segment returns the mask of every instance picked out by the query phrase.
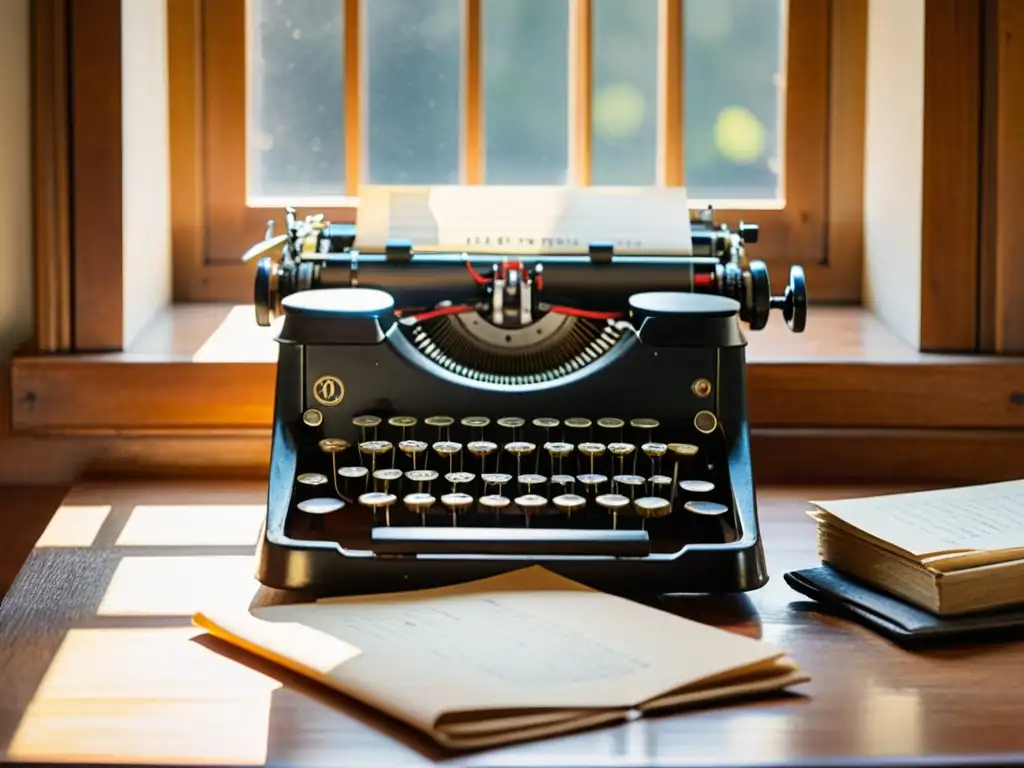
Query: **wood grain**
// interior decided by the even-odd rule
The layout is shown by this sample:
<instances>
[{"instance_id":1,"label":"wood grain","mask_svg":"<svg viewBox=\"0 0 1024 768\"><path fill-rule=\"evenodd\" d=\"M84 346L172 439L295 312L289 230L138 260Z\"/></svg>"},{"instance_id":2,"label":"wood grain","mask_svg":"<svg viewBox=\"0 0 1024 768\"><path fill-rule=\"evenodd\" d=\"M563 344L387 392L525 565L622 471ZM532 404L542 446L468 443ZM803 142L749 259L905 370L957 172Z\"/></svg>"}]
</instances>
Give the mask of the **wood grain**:
<instances>
[{"instance_id":1,"label":"wood grain","mask_svg":"<svg viewBox=\"0 0 1024 768\"><path fill-rule=\"evenodd\" d=\"M985 72L984 159L982 183L981 241L980 344L983 350L1012 354L1024 353L1024 304L1019 300L1024 286L1024 260L1020 257L1024 244L1024 220L1019 213L1024 202L1024 147L1020 139L1020 128L1024 119L1024 4L1010 0L990 0L984 4L985 30Z\"/></svg>"},{"instance_id":2,"label":"wood grain","mask_svg":"<svg viewBox=\"0 0 1024 768\"><path fill-rule=\"evenodd\" d=\"M925 4L924 67L924 101L921 264L921 349L927 351L973 351L977 348L978 280L978 231L979 209L981 97L981 3L952 0L930 0Z\"/></svg>"},{"instance_id":3,"label":"wood grain","mask_svg":"<svg viewBox=\"0 0 1024 768\"><path fill-rule=\"evenodd\" d=\"M73 347L72 321L71 228L72 215L69 160L71 132L68 113L70 88L67 44L69 16L66 0L39 0L30 4L32 37L32 92L33 232L35 295L35 345L40 352L67 352Z\"/></svg>"},{"instance_id":4,"label":"wood grain","mask_svg":"<svg viewBox=\"0 0 1024 768\"><path fill-rule=\"evenodd\" d=\"M49 534L50 545L35 548L0 610L0 675L5 681L4 707L0 708L0 752L10 761L72 761L79 764L417 765L441 761L459 764L601 765L710 764L734 766L830 763L834 765L1017 764L1024 762L1024 706L1015 684L1024 656L1024 641L909 652L805 600L782 581L784 571L816 565L814 527L805 513L807 500L895 490L875 487L761 488L759 505L771 581L750 595L711 598L677 596L659 601L662 609L771 642L788 650L813 679L793 695L718 706L462 757L446 755L406 729L346 700L208 639L187 623L190 612L211 601L264 604L302 598L258 589L251 579L251 552L265 489L259 484L147 483L79 486L65 500L66 506L111 506L99 524L79 526L74 536ZM206 531L189 524L197 514L210 516ZM131 545L117 546L129 529Z\"/></svg>"},{"instance_id":5,"label":"wood grain","mask_svg":"<svg viewBox=\"0 0 1024 768\"><path fill-rule=\"evenodd\" d=\"M70 163L73 219L72 248L74 283L74 344L77 351L120 350L123 344L122 193L122 135L121 0L95 0L91 3L70 3L70 70L71 74L70 123L72 130Z\"/></svg>"}]
</instances>

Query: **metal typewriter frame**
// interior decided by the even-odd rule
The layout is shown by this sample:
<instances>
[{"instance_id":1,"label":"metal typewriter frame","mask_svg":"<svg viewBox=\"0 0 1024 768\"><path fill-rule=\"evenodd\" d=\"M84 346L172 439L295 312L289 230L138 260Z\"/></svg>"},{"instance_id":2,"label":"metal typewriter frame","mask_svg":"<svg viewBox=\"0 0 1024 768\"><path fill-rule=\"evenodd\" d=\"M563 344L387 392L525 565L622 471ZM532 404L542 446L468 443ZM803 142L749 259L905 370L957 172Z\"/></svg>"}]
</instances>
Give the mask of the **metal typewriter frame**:
<instances>
[{"instance_id":1,"label":"metal typewriter frame","mask_svg":"<svg viewBox=\"0 0 1024 768\"><path fill-rule=\"evenodd\" d=\"M315 218L298 223L290 210L288 232L276 241L283 251L280 263L264 256L257 272L255 301L258 323L279 322L280 356L278 360L267 512L258 548L257 578L268 587L309 591L320 595L427 587L491 575L529 564L541 564L577 580L611 592L731 592L757 589L767 581L751 463L746 397L745 342L739 321L754 329L764 326L770 308L782 310L791 329L798 332L805 326L806 300L802 271L793 267L785 296L772 298L764 265L747 262L743 245L757 239L756 227L744 227L741 235L713 225L707 211L696 216L703 253L688 260L637 261L638 270L653 269L661 276L687 274L686 285L674 285L674 295L707 293L708 311L682 300L684 320L672 313L632 311L635 333L627 332L612 351L593 364L550 381L509 384L460 378L423 355L410 340L400 312L378 311L339 318L315 308L282 314L289 297L297 305L316 292L332 288L344 297L348 288L325 276L330 272L353 279L352 228L325 224ZM493 400L503 394L516 402L498 410L517 413L526 397L553 407L529 415L553 415L563 418L578 414L554 413L559 394L582 393L592 398L587 417L614 408L614 396L600 395L603 376L626 369L650 373L656 356L662 369L687 371L686 377L711 380L716 402L716 438L723 433L732 513L738 535L734 541L688 544L674 556L637 554L644 548L620 534L615 555L603 548L591 531L544 528L495 528L510 534L502 543L480 531L438 534L444 553L432 550L429 534L417 533L414 547L398 529L379 528L371 549L348 549L336 541L294 537L287 531L295 510L296 477L303 448L315 436L303 417L313 405L311 384L330 370L383 369L385 380L417 381L416 386L447 396L460 391L469 403L458 412L497 413ZM387 290L384 282L394 276L393 307L428 304L444 295L444 280L411 287L406 271L418 259L401 243L378 258L371 287ZM338 425L356 413L374 410L374 400L357 378L347 374L342 408L322 408L324 419ZM589 260L596 270L613 258L605 248L592 248ZM677 346L682 321L691 339L689 345ZM266 241L254 247L247 258L266 250ZM441 261L436 268L450 276L450 266ZM545 540L544 552L535 551L537 538Z\"/></svg>"}]
</instances>

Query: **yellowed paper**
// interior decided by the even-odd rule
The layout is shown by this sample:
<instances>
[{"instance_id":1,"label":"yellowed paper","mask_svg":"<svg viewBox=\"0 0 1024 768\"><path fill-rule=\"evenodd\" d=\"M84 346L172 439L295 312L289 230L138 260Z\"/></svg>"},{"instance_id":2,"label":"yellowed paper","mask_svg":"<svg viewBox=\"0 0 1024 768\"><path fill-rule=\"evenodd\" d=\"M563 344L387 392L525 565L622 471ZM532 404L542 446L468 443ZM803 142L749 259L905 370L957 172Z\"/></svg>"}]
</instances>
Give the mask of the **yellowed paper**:
<instances>
[{"instance_id":1,"label":"yellowed paper","mask_svg":"<svg viewBox=\"0 0 1024 768\"><path fill-rule=\"evenodd\" d=\"M540 567L529 567L512 573L452 587L395 594L364 596L258 609L242 618L217 612L197 615L196 621L213 633L268 656L423 730L452 729L449 736L492 733L497 729L530 726L526 730L568 727L570 721L591 722L601 710L621 713L672 692L700 693L702 680L724 687L731 683L730 671L738 670L740 684L755 676L764 688L764 670L785 655L772 645L586 588ZM794 679L792 664L780 664L777 680Z\"/></svg>"},{"instance_id":2,"label":"yellowed paper","mask_svg":"<svg viewBox=\"0 0 1024 768\"><path fill-rule=\"evenodd\" d=\"M984 551L1012 552L1024 548L1024 480L947 489L864 498L811 502L829 516L829 522L837 522L856 529L920 559L936 558L939 563L943 554Z\"/></svg>"},{"instance_id":3,"label":"yellowed paper","mask_svg":"<svg viewBox=\"0 0 1024 768\"><path fill-rule=\"evenodd\" d=\"M415 187L368 185L361 188L355 248L365 252L379 252L389 239L409 239L417 251L436 252L506 254L587 254L591 242L612 242L617 253L691 255L692 245L688 203L685 188L665 188L462 185Z\"/></svg>"}]
</instances>

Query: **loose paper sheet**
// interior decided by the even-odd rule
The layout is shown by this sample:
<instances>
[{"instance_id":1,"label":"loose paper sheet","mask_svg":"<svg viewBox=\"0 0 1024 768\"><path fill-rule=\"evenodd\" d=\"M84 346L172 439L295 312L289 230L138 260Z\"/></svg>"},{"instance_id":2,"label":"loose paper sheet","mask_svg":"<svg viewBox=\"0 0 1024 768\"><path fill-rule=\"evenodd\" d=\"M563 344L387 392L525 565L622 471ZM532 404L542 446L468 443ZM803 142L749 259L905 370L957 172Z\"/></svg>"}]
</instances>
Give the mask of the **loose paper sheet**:
<instances>
[{"instance_id":1,"label":"loose paper sheet","mask_svg":"<svg viewBox=\"0 0 1024 768\"><path fill-rule=\"evenodd\" d=\"M592 590L537 566L453 587L396 594L353 597L308 604L267 607L240 616L220 611L196 616L196 623L238 644L271 650L273 659L313 676L400 719L429 730L445 715L477 711L514 718L541 709L626 709L731 670L743 670L745 675L784 656L780 650L766 643ZM785 666L779 670L782 676L793 670Z\"/></svg>"},{"instance_id":2,"label":"loose paper sheet","mask_svg":"<svg viewBox=\"0 0 1024 768\"><path fill-rule=\"evenodd\" d=\"M812 502L816 506L844 523L920 558L955 552L1010 550L1024 548L1024 480L1019 480L958 488L865 498Z\"/></svg>"},{"instance_id":3,"label":"loose paper sheet","mask_svg":"<svg viewBox=\"0 0 1024 768\"><path fill-rule=\"evenodd\" d=\"M425 187L365 186L360 188L355 247L363 252L380 252L388 239L409 239L417 251L511 254L560 254L587 253L591 242L613 242L617 253L667 254L682 256L693 254L686 188L631 188L462 185Z\"/></svg>"}]
</instances>

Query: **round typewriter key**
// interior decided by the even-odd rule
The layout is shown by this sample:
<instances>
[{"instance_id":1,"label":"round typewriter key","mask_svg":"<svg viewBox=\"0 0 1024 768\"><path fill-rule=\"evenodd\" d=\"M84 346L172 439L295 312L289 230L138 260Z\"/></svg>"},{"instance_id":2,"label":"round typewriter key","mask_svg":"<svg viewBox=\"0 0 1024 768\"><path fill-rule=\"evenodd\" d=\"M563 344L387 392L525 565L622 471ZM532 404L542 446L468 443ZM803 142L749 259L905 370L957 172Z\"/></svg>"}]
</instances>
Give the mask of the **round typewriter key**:
<instances>
[{"instance_id":1,"label":"round typewriter key","mask_svg":"<svg viewBox=\"0 0 1024 768\"><path fill-rule=\"evenodd\" d=\"M467 483L471 482L475 479L475 475L472 473L458 471L460 472L450 472L445 475L445 479L454 485Z\"/></svg>"},{"instance_id":2,"label":"round typewriter key","mask_svg":"<svg viewBox=\"0 0 1024 768\"><path fill-rule=\"evenodd\" d=\"M711 411L699 411L694 418L694 425L697 430L704 434L709 434L715 431L718 425L717 418Z\"/></svg>"},{"instance_id":3,"label":"round typewriter key","mask_svg":"<svg viewBox=\"0 0 1024 768\"><path fill-rule=\"evenodd\" d=\"M715 489L714 484L708 481L700 480L684 480L679 483L679 487L684 491L696 493L707 493Z\"/></svg>"},{"instance_id":4,"label":"round typewriter key","mask_svg":"<svg viewBox=\"0 0 1024 768\"><path fill-rule=\"evenodd\" d=\"M594 457L603 455L606 451L606 447L603 443L589 442L585 442L578 445L578 450L583 454L587 456Z\"/></svg>"},{"instance_id":5,"label":"round typewriter key","mask_svg":"<svg viewBox=\"0 0 1024 768\"><path fill-rule=\"evenodd\" d=\"M510 442L505 445L505 450L513 455L518 456L528 455L534 451L536 447L533 443L518 441Z\"/></svg>"},{"instance_id":6,"label":"round typewriter key","mask_svg":"<svg viewBox=\"0 0 1024 768\"><path fill-rule=\"evenodd\" d=\"M588 474L582 474L577 477L577 480L584 485L588 487L595 487L607 481L608 478L604 475L595 473L590 473Z\"/></svg>"},{"instance_id":7,"label":"round typewriter key","mask_svg":"<svg viewBox=\"0 0 1024 768\"><path fill-rule=\"evenodd\" d=\"M372 440L370 441L365 441L359 444L359 450L363 453L373 455L379 455L389 452L393 446L391 442L382 440Z\"/></svg>"},{"instance_id":8,"label":"round typewriter key","mask_svg":"<svg viewBox=\"0 0 1024 768\"><path fill-rule=\"evenodd\" d=\"M553 457L561 458L570 455L574 449L574 447L571 443L559 442L547 442L544 447Z\"/></svg>"},{"instance_id":9,"label":"round typewriter key","mask_svg":"<svg viewBox=\"0 0 1024 768\"><path fill-rule=\"evenodd\" d=\"M488 441L472 441L466 445L468 452L479 457L483 457L491 454L498 450L498 446L496 443Z\"/></svg>"},{"instance_id":10,"label":"round typewriter key","mask_svg":"<svg viewBox=\"0 0 1024 768\"><path fill-rule=\"evenodd\" d=\"M546 506L547 502L546 498L537 494L528 493L515 498L515 504L528 512L533 512Z\"/></svg>"},{"instance_id":11,"label":"round typewriter key","mask_svg":"<svg viewBox=\"0 0 1024 768\"><path fill-rule=\"evenodd\" d=\"M441 415L429 416L424 420L426 425L434 427L442 428L451 426L454 422L454 418L450 416Z\"/></svg>"},{"instance_id":12,"label":"round typewriter key","mask_svg":"<svg viewBox=\"0 0 1024 768\"><path fill-rule=\"evenodd\" d=\"M507 428L515 429L524 426L525 420L519 417L502 417L497 420L497 425Z\"/></svg>"},{"instance_id":13,"label":"round typewriter key","mask_svg":"<svg viewBox=\"0 0 1024 768\"><path fill-rule=\"evenodd\" d=\"M411 416L394 416L389 418L388 422L390 426L404 429L415 426L418 422L418 418Z\"/></svg>"},{"instance_id":14,"label":"round typewriter key","mask_svg":"<svg viewBox=\"0 0 1024 768\"><path fill-rule=\"evenodd\" d=\"M337 471L339 475L347 479L353 479L366 476L369 472L368 468L361 466L348 466L342 467Z\"/></svg>"},{"instance_id":15,"label":"round typewriter key","mask_svg":"<svg viewBox=\"0 0 1024 768\"><path fill-rule=\"evenodd\" d=\"M421 454L427 450L427 444L422 440L403 440L398 443L398 450L405 455L414 457L418 454Z\"/></svg>"},{"instance_id":16,"label":"round typewriter key","mask_svg":"<svg viewBox=\"0 0 1024 768\"><path fill-rule=\"evenodd\" d=\"M642 497L634 501L634 509L638 516L642 518L658 518L666 516L671 512L671 504L667 499L659 497Z\"/></svg>"},{"instance_id":17,"label":"round typewriter key","mask_svg":"<svg viewBox=\"0 0 1024 768\"><path fill-rule=\"evenodd\" d=\"M526 474L519 475L517 479L519 483L528 486L541 484L547 481L547 477L539 474L532 473Z\"/></svg>"},{"instance_id":18,"label":"round typewriter key","mask_svg":"<svg viewBox=\"0 0 1024 768\"><path fill-rule=\"evenodd\" d=\"M693 456L697 454L699 450L698 446L690 444L680 443L670 443L667 447L668 450L679 456Z\"/></svg>"},{"instance_id":19,"label":"round typewriter key","mask_svg":"<svg viewBox=\"0 0 1024 768\"><path fill-rule=\"evenodd\" d=\"M302 419L307 426L314 427L319 427L323 420L323 415L319 410L313 409L309 409L303 413Z\"/></svg>"},{"instance_id":20,"label":"round typewriter key","mask_svg":"<svg viewBox=\"0 0 1024 768\"><path fill-rule=\"evenodd\" d=\"M461 424L466 427L473 428L478 428L482 429L488 426L491 422L490 417L480 416L469 416L461 419Z\"/></svg>"},{"instance_id":21,"label":"round typewriter key","mask_svg":"<svg viewBox=\"0 0 1024 768\"><path fill-rule=\"evenodd\" d=\"M611 417L605 417L597 419L597 425L602 428L611 429L621 429L625 423L622 419Z\"/></svg>"},{"instance_id":22,"label":"round typewriter key","mask_svg":"<svg viewBox=\"0 0 1024 768\"><path fill-rule=\"evenodd\" d=\"M649 442L642 445L641 450L648 456L653 458L663 456L667 449L666 444L660 443Z\"/></svg>"},{"instance_id":23,"label":"round typewriter key","mask_svg":"<svg viewBox=\"0 0 1024 768\"><path fill-rule=\"evenodd\" d=\"M644 485L646 481L643 477L636 475L625 474L621 475L617 475L612 478L615 483L628 486L640 486Z\"/></svg>"},{"instance_id":24,"label":"round typewriter key","mask_svg":"<svg viewBox=\"0 0 1024 768\"><path fill-rule=\"evenodd\" d=\"M584 497L571 493L569 494L562 494L555 497L552 502L556 508L563 512L570 513L585 507L586 501Z\"/></svg>"},{"instance_id":25,"label":"round typewriter key","mask_svg":"<svg viewBox=\"0 0 1024 768\"><path fill-rule=\"evenodd\" d=\"M338 438L326 438L319 441L318 445L321 451L328 453L338 453L347 449L351 444L346 440Z\"/></svg>"},{"instance_id":26,"label":"round typewriter key","mask_svg":"<svg viewBox=\"0 0 1024 768\"><path fill-rule=\"evenodd\" d=\"M374 508L392 504L397 500L394 494L383 492L367 492L359 496L358 500L360 504Z\"/></svg>"},{"instance_id":27,"label":"round typewriter key","mask_svg":"<svg viewBox=\"0 0 1024 768\"><path fill-rule=\"evenodd\" d=\"M352 424L357 427L364 428L374 427L380 424L382 420L380 417L372 415L360 415L352 418Z\"/></svg>"},{"instance_id":28,"label":"round typewriter key","mask_svg":"<svg viewBox=\"0 0 1024 768\"><path fill-rule=\"evenodd\" d=\"M582 417L571 417L564 420L565 426L574 429L585 429L590 427L592 423L590 419Z\"/></svg>"},{"instance_id":29,"label":"round typewriter key","mask_svg":"<svg viewBox=\"0 0 1024 768\"><path fill-rule=\"evenodd\" d=\"M492 509L500 509L506 507L511 503L509 498L501 495L493 494L489 494L479 498L479 504L484 507Z\"/></svg>"},{"instance_id":30,"label":"round typewriter key","mask_svg":"<svg viewBox=\"0 0 1024 768\"><path fill-rule=\"evenodd\" d=\"M417 492L408 494L404 497L403 501L408 508L414 512L423 513L436 502L435 497L427 493L421 493Z\"/></svg>"},{"instance_id":31,"label":"round typewriter key","mask_svg":"<svg viewBox=\"0 0 1024 768\"><path fill-rule=\"evenodd\" d=\"M439 441L434 443L432 447L437 454L443 457L446 456L451 456L457 453L461 450L462 446L460 443L449 441Z\"/></svg>"},{"instance_id":32,"label":"round typewriter key","mask_svg":"<svg viewBox=\"0 0 1024 768\"><path fill-rule=\"evenodd\" d=\"M509 474L503 473L489 473L481 475L481 479L488 485L492 484L500 486L509 483L513 477Z\"/></svg>"},{"instance_id":33,"label":"round typewriter key","mask_svg":"<svg viewBox=\"0 0 1024 768\"><path fill-rule=\"evenodd\" d=\"M433 470L427 470L410 470L405 473L405 477L411 481L419 483L424 482L431 482L439 477L439 473Z\"/></svg>"},{"instance_id":34,"label":"round typewriter key","mask_svg":"<svg viewBox=\"0 0 1024 768\"><path fill-rule=\"evenodd\" d=\"M651 418L635 418L630 421L630 425L634 428L639 429L647 429L649 430L658 428L661 424L658 420Z\"/></svg>"},{"instance_id":35,"label":"round typewriter key","mask_svg":"<svg viewBox=\"0 0 1024 768\"><path fill-rule=\"evenodd\" d=\"M607 509L615 511L619 510L627 506L631 503L629 498L620 494L612 493L598 495L596 501L599 505Z\"/></svg>"},{"instance_id":36,"label":"round typewriter key","mask_svg":"<svg viewBox=\"0 0 1024 768\"><path fill-rule=\"evenodd\" d=\"M551 483L557 485L571 485L575 482L575 478L570 475L560 474L556 474L551 477Z\"/></svg>"},{"instance_id":37,"label":"round typewriter key","mask_svg":"<svg viewBox=\"0 0 1024 768\"><path fill-rule=\"evenodd\" d=\"M550 429L558 427L561 422L555 418L539 417L541 418L534 418L532 422L534 426L544 429Z\"/></svg>"},{"instance_id":38,"label":"round typewriter key","mask_svg":"<svg viewBox=\"0 0 1024 768\"><path fill-rule=\"evenodd\" d=\"M609 452L617 456L625 456L630 454L635 450L635 446L630 443L611 443L607 446Z\"/></svg>"},{"instance_id":39,"label":"round typewriter key","mask_svg":"<svg viewBox=\"0 0 1024 768\"><path fill-rule=\"evenodd\" d=\"M441 501L443 505L452 510L463 509L468 508L474 501L473 497L467 494L455 492L446 494L441 497Z\"/></svg>"},{"instance_id":40,"label":"round typewriter key","mask_svg":"<svg viewBox=\"0 0 1024 768\"><path fill-rule=\"evenodd\" d=\"M303 473L297 476L297 480L300 484L315 486L325 484L328 482L328 478L321 473L309 472L307 473Z\"/></svg>"},{"instance_id":41,"label":"round typewriter key","mask_svg":"<svg viewBox=\"0 0 1024 768\"><path fill-rule=\"evenodd\" d=\"M672 486L672 481L671 477L663 475L653 475L648 480L653 487L666 486Z\"/></svg>"},{"instance_id":42,"label":"round typewriter key","mask_svg":"<svg viewBox=\"0 0 1024 768\"><path fill-rule=\"evenodd\" d=\"M689 501L684 504L684 509L696 514L715 516L728 512L728 508L721 504L713 502L703 501Z\"/></svg>"},{"instance_id":43,"label":"round typewriter key","mask_svg":"<svg viewBox=\"0 0 1024 768\"><path fill-rule=\"evenodd\" d=\"M314 498L299 502L297 506L299 510L308 514L320 515L334 512L341 509L345 506L343 500L332 498Z\"/></svg>"},{"instance_id":44,"label":"round typewriter key","mask_svg":"<svg viewBox=\"0 0 1024 768\"><path fill-rule=\"evenodd\" d=\"M387 482L388 482L400 479L403 474L402 470L394 468L390 468L388 469L384 469L376 470L373 474L373 478Z\"/></svg>"}]
</instances>

